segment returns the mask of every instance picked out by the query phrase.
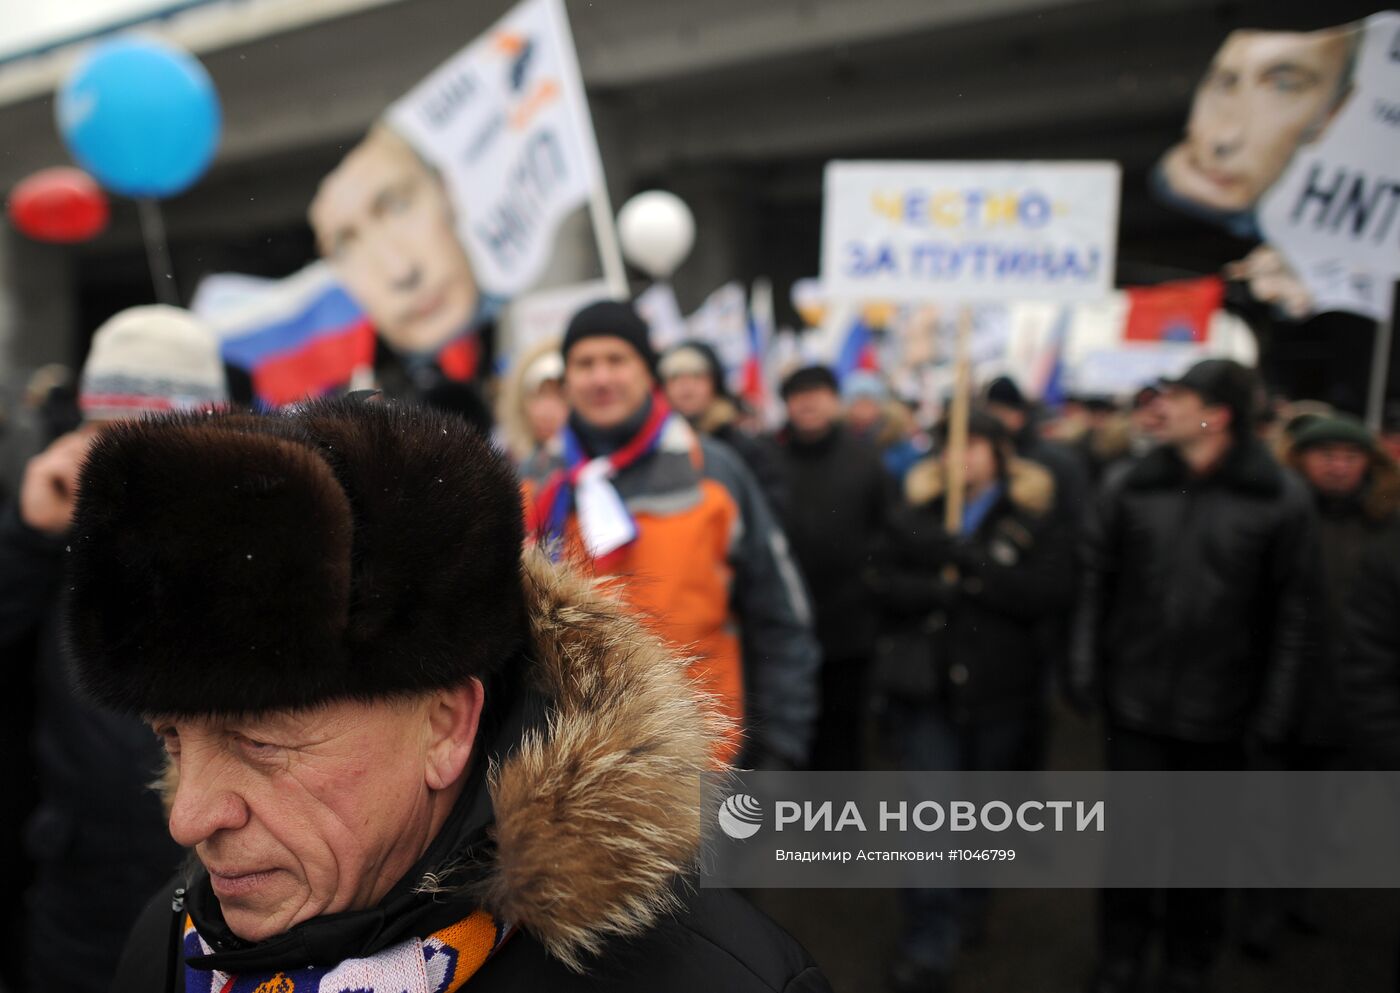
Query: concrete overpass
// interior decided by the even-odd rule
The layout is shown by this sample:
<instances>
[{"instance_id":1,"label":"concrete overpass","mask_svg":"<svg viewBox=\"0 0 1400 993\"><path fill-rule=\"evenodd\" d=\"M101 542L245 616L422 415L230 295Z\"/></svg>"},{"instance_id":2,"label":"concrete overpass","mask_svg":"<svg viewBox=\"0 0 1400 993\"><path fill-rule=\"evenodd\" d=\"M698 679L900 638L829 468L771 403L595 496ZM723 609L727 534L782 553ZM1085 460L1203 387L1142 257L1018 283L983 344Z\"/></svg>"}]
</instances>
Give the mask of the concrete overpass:
<instances>
[{"instance_id":1,"label":"concrete overpass","mask_svg":"<svg viewBox=\"0 0 1400 993\"><path fill-rule=\"evenodd\" d=\"M1321 8L1307 0L708 0L567 0L614 205L642 187L665 186L689 200L700 222L695 253L676 279L683 306L731 276L771 275L779 288L817 269L821 165L831 157L1112 158L1122 162L1125 176L1121 271L1128 278L1217 267L1244 247L1155 205L1144 192L1146 171L1181 129L1194 82L1225 33L1236 26L1316 27L1366 16L1376 5L1345 0ZM228 0L181 10L153 26L201 55L225 104L225 137L215 167L195 189L165 205L176 278L186 299L203 273L228 270L277 275L296 270L312 253L302 214L316 183L382 108L504 12L508 0ZM118 202L112 229L87 246L55 249L7 232L0 249L0 366L10 378L46 360L79 361L94 325L117 308L152 298L133 205ZM52 95L79 46L63 47L0 64L0 189L37 169L67 160L53 124Z\"/></svg>"}]
</instances>

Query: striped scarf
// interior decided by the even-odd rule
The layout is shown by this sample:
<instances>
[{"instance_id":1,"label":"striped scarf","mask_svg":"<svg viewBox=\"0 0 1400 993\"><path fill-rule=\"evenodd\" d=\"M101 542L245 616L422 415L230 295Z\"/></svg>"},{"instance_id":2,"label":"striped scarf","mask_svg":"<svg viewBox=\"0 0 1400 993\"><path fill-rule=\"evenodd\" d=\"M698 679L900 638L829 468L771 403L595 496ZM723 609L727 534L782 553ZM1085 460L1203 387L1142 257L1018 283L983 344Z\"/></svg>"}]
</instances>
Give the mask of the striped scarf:
<instances>
[{"instance_id":1,"label":"striped scarf","mask_svg":"<svg viewBox=\"0 0 1400 993\"><path fill-rule=\"evenodd\" d=\"M510 936L512 929L500 927L488 912L478 909L463 919L423 939L411 938L366 958L349 959L330 967L310 967L234 975L217 970L202 970L186 965L186 993L456 993ZM198 934L191 919L187 915L183 935L184 958L212 954L212 949Z\"/></svg>"},{"instance_id":2,"label":"striped scarf","mask_svg":"<svg viewBox=\"0 0 1400 993\"><path fill-rule=\"evenodd\" d=\"M529 508L527 527L529 533L559 552L562 548L569 515L576 509L578 488L587 484L585 473L600 485L611 485L610 481L623 471L657 450L674 415L659 390L652 398L650 414L635 435L624 445L610 455L591 458L574 429L567 423L562 432L563 450L563 465L547 479ZM605 571L637 536L636 524L624 507L622 512L631 524L631 539L613 548L589 549L598 568Z\"/></svg>"}]
</instances>

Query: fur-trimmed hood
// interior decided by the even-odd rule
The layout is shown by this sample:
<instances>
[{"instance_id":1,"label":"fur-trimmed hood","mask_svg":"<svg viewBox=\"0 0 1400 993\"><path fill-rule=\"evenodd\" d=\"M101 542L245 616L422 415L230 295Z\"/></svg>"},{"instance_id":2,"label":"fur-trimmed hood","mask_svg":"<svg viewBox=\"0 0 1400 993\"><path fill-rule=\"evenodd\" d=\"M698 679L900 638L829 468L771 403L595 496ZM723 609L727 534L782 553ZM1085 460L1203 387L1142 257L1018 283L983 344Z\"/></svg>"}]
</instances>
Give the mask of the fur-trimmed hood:
<instances>
[{"instance_id":1,"label":"fur-trimmed hood","mask_svg":"<svg viewBox=\"0 0 1400 993\"><path fill-rule=\"evenodd\" d=\"M701 415L693 422L693 426L701 433L711 435L737 422L741 413L734 401L725 396L717 396Z\"/></svg>"},{"instance_id":2,"label":"fur-trimmed hood","mask_svg":"<svg viewBox=\"0 0 1400 993\"><path fill-rule=\"evenodd\" d=\"M722 718L707 706L686 675L684 662L634 620L603 584L551 563L538 550L526 554L523 572L531 634L531 682L548 702L548 728L531 733L489 773L497 855L483 889L485 904L502 919L527 929L558 959L578 969L583 955L599 952L606 938L641 934L674 905L673 879L693 868L703 836L699 804L703 776L713 771L714 743L724 730Z\"/></svg>"},{"instance_id":3,"label":"fur-trimmed hood","mask_svg":"<svg viewBox=\"0 0 1400 993\"><path fill-rule=\"evenodd\" d=\"M883 404L881 421L873 439L875 446L883 450L908 438L914 433L915 423L914 415L904 403L896 399L892 399Z\"/></svg>"},{"instance_id":4,"label":"fur-trimmed hood","mask_svg":"<svg viewBox=\"0 0 1400 993\"><path fill-rule=\"evenodd\" d=\"M1007 460L1007 499L1021 511L1035 517L1042 517L1050 513L1054 505L1055 493L1054 477L1044 466L1024 458L1012 457ZM943 496L945 488L945 471L937 456L923 459L910 470L905 480L905 497L912 506L921 506Z\"/></svg>"},{"instance_id":5,"label":"fur-trimmed hood","mask_svg":"<svg viewBox=\"0 0 1400 993\"><path fill-rule=\"evenodd\" d=\"M527 667L514 680L523 699L487 700L486 707L543 714L480 742L486 775L468 777L456 835L447 826L400 886L396 907L420 914L425 900L465 908L484 906L497 920L528 932L555 958L575 972L585 972L611 939L641 936L678 906L677 882L695 870L707 820L701 814L702 778L715 772L714 743L729 730L726 721L687 677L684 661L642 627L604 583L552 562L537 549L525 552L521 572L530 628L527 647L517 660ZM362 938L388 946L378 910L334 916L346 954L363 955ZM268 942L234 954L262 964L304 955L307 942L289 941L298 931L321 921L315 918ZM158 786L168 805L179 782L170 763ZM323 933L315 944L320 950L336 946Z\"/></svg>"}]
</instances>

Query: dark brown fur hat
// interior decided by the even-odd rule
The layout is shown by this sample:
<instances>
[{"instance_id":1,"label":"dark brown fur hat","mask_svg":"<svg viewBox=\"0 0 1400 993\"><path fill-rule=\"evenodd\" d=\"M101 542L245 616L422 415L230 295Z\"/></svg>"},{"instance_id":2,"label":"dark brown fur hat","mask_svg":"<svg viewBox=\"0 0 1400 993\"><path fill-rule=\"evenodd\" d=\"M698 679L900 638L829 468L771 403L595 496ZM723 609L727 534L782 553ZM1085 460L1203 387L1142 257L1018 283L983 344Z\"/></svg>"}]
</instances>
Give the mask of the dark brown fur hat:
<instances>
[{"instance_id":1,"label":"dark brown fur hat","mask_svg":"<svg viewBox=\"0 0 1400 993\"><path fill-rule=\"evenodd\" d=\"M521 501L515 473L482 435L455 417L420 408L350 398L305 404L290 412L262 416L228 413L165 416L115 425L97 439L82 470L70 554L68 642L82 686L101 703L124 712L152 714L245 713L310 706L330 699L383 697L447 687L490 674L521 645L525 629L521 568Z\"/></svg>"}]
</instances>

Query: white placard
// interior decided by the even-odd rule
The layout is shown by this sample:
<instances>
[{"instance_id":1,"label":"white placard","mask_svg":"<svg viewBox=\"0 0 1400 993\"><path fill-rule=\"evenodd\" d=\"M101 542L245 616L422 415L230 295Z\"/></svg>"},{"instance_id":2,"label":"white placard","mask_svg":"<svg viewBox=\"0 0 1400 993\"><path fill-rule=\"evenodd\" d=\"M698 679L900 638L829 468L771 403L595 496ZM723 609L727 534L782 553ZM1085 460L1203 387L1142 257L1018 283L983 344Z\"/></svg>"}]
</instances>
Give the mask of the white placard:
<instances>
[{"instance_id":1,"label":"white placard","mask_svg":"<svg viewBox=\"0 0 1400 993\"><path fill-rule=\"evenodd\" d=\"M1318 140L1300 147L1285 171L1260 200L1258 220L1263 237L1283 253L1311 295L1313 313L1341 309L1383 321L1390 312L1394 284L1400 277L1400 12L1377 13L1349 34L1354 69L1343 101ZM1286 122L1279 121L1278 130L1286 130Z\"/></svg>"},{"instance_id":2,"label":"white placard","mask_svg":"<svg viewBox=\"0 0 1400 993\"><path fill-rule=\"evenodd\" d=\"M568 214L587 205L592 192L602 184L599 156L561 0L526 0L389 108L387 119L443 176L457 211L458 236L467 250L479 283L492 295L511 297L531 287L549 263L556 229Z\"/></svg>"},{"instance_id":3,"label":"white placard","mask_svg":"<svg viewBox=\"0 0 1400 993\"><path fill-rule=\"evenodd\" d=\"M833 162L826 165L821 280L831 297L853 300L935 300L958 302L1021 300L1071 301L1095 299L1109 293L1113 282L1121 179L1119 166L1112 162Z\"/></svg>"}]
</instances>

